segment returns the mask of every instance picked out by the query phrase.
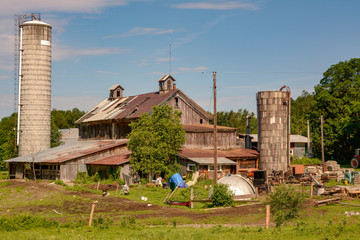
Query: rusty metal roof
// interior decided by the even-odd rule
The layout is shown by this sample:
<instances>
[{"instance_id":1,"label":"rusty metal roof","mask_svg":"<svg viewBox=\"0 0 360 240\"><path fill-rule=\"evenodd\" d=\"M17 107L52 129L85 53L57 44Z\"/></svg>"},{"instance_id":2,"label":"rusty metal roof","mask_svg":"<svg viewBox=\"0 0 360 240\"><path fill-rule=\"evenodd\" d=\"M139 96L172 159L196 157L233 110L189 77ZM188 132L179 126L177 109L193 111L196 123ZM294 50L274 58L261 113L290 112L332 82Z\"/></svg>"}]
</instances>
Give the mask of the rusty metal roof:
<instances>
[{"instance_id":1,"label":"rusty metal roof","mask_svg":"<svg viewBox=\"0 0 360 240\"><path fill-rule=\"evenodd\" d=\"M11 159L5 161L9 162L26 162L28 163L33 161L37 163L61 163L72 160L89 155L110 149L119 147L124 146L124 148L129 140L124 139L120 140L101 140L77 141L70 144L66 144L56 147L52 148L33 154L26 155Z\"/></svg>"},{"instance_id":2,"label":"rusty metal roof","mask_svg":"<svg viewBox=\"0 0 360 240\"><path fill-rule=\"evenodd\" d=\"M204 124L184 124L183 127L186 133L194 132L213 132L214 130L214 125ZM217 132L236 132L236 128L227 127L221 126L217 126Z\"/></svg>"},{"instance_id":3,"label":"rusty metal roof","mask_svg":"<svg viewBox=\"0 0 360 240\"><path fill-rule=\"evenodd\" d=\"M208 157L204 158L192 158L188 159L194 162L199 164L200 165L213 165L214 163L214 158ZM220 158L217 158L217 163L220 165L236 165L236 162L233 161L227 158L222 157L218 157Z\"/></svg>"},{"instance_id":4,"label":"rusty metal roof","mask_svg":"<svg viewBox=\"0 0 360 240\"><path fill-rule=\"evenodd\" d=\"M253 159L257 159L259 155L259 154L256 150L246 149L234 148L236 149L224 150L218 150L218 157L233 158ZM197 158L210 158L214 156L214 150L212 149L198 149L182 148L178 153L177 155L188 159Z\"/></svg>"},{"instance_id":5,"label":"rusty metal roof","mask_svg":"<svg viewBox=\"0 0 360 240\"><path fill-rule=\"evenodd\" d=\"M165 93L154 92L137 95L135 96L125 97L118 99L112 99L108 98L103 101L75 122L77 124L89 122L102 121L106 120L129 119L134 119L139 118L141 114L146 113L151 114L153 106L159 106L168 101L173 97L178 94L189 100L205 117L210 118L210 115L203 109L187 96L179 89L175 89Z\"/></svg>"},{"instance_id":6,"label":"rusty metal roof","mask_svg":"<svg viewBox=\"0 0 360 240\"><path fill-rule=\"evenodd\" d=\"M118 154L101 159L88 163L86 164L91 165L113 165L117 166L123 164L123 163L127 163L130 161L130 157L131 153L128 149L126 152Z\"/></svg>"}]
</instances>

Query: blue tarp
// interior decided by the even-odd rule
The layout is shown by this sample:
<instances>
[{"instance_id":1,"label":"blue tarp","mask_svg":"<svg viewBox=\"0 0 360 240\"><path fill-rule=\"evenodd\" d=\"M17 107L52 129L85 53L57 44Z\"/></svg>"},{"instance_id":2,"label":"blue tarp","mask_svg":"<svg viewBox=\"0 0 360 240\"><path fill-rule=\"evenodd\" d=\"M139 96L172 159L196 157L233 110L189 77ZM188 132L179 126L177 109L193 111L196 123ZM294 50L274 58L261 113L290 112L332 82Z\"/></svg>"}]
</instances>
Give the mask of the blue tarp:
<instances>
[{"instance_id":1,"label":"blue tarp","mask_svg":"<svg viewBox=\"0 0 360 240\"><path fill-rule=\"evenodd\" d=\"M183 180L180 174L178 173L177 173L173 175L170 179L169 183L172 183L176 186L174 187L178 186L180 188L186 188L187 186L187 185Z\"/></svg>"}]
</instances>

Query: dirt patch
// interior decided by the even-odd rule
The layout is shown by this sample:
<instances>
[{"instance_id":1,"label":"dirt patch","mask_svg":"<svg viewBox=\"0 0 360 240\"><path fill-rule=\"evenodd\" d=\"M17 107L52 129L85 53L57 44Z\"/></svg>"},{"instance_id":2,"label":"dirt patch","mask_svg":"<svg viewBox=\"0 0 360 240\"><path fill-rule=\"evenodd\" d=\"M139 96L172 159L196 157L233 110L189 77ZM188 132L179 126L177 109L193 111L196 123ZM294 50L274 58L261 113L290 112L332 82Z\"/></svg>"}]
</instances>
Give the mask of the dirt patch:
<instances>
[{"instance_id":1,"label":"dirt patch","mask_svg":"<svg viewBox=\"0 0 360 240\"><path fill-rule=\"evenodd\" d=\"M55 184L45 181L28 181L10 180L11 184L6 187L13 188L21 187L23 193L32 193L23 199L27 201L44 199L48 203L32 205L24 207L19 207L11 210L14 212L21 212L25 211L29 213L40 214L54 214L54 210L60 213L64 217L58 216L61 221L68 217L87 217L90 212L91 206L94 201L98 201L95 212L102 213L107 216L111 216L114 220L123 218L125 216L131 215L138 219L159 218L166 220L170 218L179 217L185 217L190 219L195 223L203 222L206 219L210 219L216 217L222 217L225 219L254 214L260 214L264 213L264 206L260 205L250 205L245 207L227 208L203 212L196 212L169 206L164 206L134 201L128 199L111 196L107 196L103 197L100 195L87 192L73 191L66 191L63 186L59 186ZM110 187L107 189L112 189L115 185L109 184L105 185L101 187ZM90 188L97 189L97 184L92 184ZM59 201L50 199L55 195Z\"/></svg>"}]
</instances>

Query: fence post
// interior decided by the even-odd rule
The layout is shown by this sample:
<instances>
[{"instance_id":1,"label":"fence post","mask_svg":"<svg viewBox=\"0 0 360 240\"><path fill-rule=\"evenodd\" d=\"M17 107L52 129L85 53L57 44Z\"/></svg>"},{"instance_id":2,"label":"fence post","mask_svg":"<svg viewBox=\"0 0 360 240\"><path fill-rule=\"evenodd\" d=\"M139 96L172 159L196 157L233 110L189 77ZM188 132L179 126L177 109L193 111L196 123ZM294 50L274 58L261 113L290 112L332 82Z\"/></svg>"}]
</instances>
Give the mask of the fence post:
<instances>
[{"instance_id":1,"label":"fence post","mask_svg":"<svg viewBox=\"0 0 360 240\"><path fill-rule=\"evenodd\" d=\"M270 220L270 205L266 205L266 229L268 229Z\"/></svg>"}]
</instances>

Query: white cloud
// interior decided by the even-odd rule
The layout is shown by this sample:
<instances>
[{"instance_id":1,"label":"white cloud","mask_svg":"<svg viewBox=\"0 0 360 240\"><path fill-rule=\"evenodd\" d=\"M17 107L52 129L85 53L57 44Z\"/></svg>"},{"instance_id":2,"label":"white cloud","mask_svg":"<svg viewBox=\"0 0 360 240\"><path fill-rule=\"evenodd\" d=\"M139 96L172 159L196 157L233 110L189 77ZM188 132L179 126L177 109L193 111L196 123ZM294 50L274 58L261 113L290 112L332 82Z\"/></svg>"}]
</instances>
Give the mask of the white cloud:
<instances>
[{"instance_id":1,"label":"white cloud","mask_svg":"<svg viewBox=\"0 0 360 240\"><path fill-rule=\"evenodd\" d=\"M184 72L203 72L208 70L210 68L203 66L197 66L199 67L193 67L195 68L186 67L180 68L177 70Z\"/></svg>"},{"instance_id":2,"label":"white cloud","mask_svg":"<svg viewBox=\"0 0 360 240\"><path fill-rule=\"evenodd\" d=\"M133 28L129 31L123 34L114 35L106 36L105 39L114 38L119 38L135 36L154 35L160 35L173 33L176 31L173 29L168 29L154 28L136 27L134 28Z\"/></svg>"},{"instance_id":3,"label":"white cloud","mask_svg":"<svg viewBox=\"0 0 360 240\"><path fill-rule=\"evenodd\" d=\"M171 59L169 58L156 58L156 61L159 62L167 62ZM174 61L178 59L176 57L172 57L171 60L172 61Z\"/></svg>"},{"instance_id":4,"label":"white cloud","mask_svg":"<svg viewBox=\"0 0 360 240\"><path fill-rule=\"evenodd\" d=\"M55 45L54 47L53 54L53 60L61 60L83 56L90 56L109 55L115 55L122 54L126 51L125 50L118 48L101 48L83 49L66 46Z\"/></svg>"},{"instance_id":5,"label":"white cloud","mask_svg":"<svg viewBox=\"0 0 360 240\"><path fill-rule=\"evenodd\" d=\"M213 10L231 10L240 8L250 10L257 10L260 8L256 5L251 3L245 3L241 1L216 1L211 2L207 1L208 2L195 2L189 3L173 4L172 7L184 9L192 9Z\"/></svg>"}]
</instances>

